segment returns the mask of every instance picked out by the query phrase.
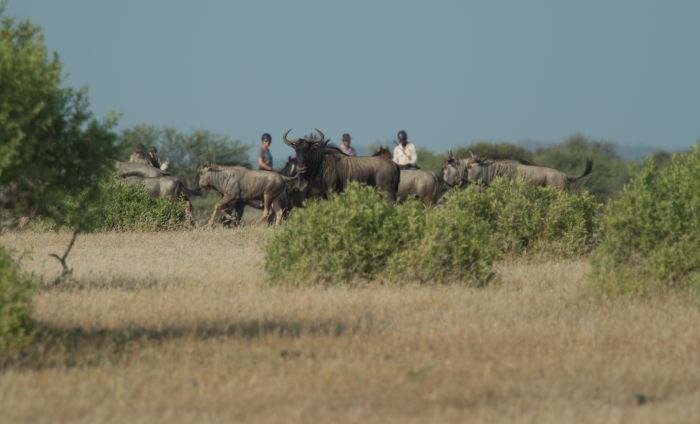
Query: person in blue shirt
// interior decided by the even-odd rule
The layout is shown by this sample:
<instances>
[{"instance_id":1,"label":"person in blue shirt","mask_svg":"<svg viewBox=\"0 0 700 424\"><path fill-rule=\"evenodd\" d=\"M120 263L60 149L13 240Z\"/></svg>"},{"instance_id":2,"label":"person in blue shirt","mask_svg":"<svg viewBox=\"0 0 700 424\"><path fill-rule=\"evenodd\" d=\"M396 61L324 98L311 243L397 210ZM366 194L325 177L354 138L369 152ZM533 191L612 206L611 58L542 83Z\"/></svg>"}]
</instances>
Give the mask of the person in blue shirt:
<instances>
[{"instance_id":1,"label":"person in blue shirt","mask_svg":"<svg viewBox=\"0 0 700 424\"><path fill-rule=\"evenodd\" d=\"M261 145L260 152L258 156L258 166L260 170L273 171L273 159L269 148L271 144L271 137L269 133L264 133L261 138Z\"/></svg>"}]
</instances>

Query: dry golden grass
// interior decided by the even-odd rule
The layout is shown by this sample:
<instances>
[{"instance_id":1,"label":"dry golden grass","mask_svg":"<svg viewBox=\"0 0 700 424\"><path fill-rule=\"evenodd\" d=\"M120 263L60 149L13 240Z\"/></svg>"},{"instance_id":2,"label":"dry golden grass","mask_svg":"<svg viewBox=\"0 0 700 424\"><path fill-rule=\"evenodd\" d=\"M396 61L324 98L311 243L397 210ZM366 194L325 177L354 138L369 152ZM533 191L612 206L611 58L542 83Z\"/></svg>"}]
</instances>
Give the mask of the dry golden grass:
<instances>
[{"instance_id":1,"label":"dry golden grass","mask_svg":"<svg viewBox=\"0 0 700 424\"><path fill-rule=\"evenodd\" d=\"M80 236L69 258L75 280L55 289L41 289L34 298L35 316L41 326L37 348L23 361L0 373L0 421L101 422L426 422L700 422L700 311L696 304L674 297L652 300L599 300L585 293L586 262L531 263L511 261L502 265L499 280L485 289L450 286L426 286L292 289L266 286L262 268L262 242L270 230L251 228L231 231L200 231L153 234L101 234ZM60 272L59 264L46 254L63 251L69 235L18 233L2 235L0 243L21 251L32 248L33 256L22 260L23 267L48 281Z\"/></svg>"}]
</instances>

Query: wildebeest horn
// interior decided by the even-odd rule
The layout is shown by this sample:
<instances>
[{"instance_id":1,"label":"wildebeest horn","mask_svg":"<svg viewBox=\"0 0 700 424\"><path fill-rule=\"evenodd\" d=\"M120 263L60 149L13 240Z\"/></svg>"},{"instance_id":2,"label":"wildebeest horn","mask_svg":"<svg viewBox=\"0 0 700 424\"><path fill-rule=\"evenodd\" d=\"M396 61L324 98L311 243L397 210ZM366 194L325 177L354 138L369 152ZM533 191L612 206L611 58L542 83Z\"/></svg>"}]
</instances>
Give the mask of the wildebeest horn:
<instances>
[{"instance_id":1,"label":"wildebeest horn","mask_svg":"<svg viewBox=\"0 0 700 424\"><path fill-rule=\"evenodd\" d=\"M321 143L323 143L325 139L325 136L322 131L317 128L315 128L315 130L319 135L320 136L319 141Z\"/></svg>"},{"instance_id":2,"label":"wildebeest horn","mask_svg":"<svg viewBox=\"0 0 700 424\"><path fill-rule=\"evenodd\" d=\"M290 128L284 133L283 138L284 143L291 147L294 147L298 141L298 139L295 139L291 141L287 138L288 134L290 133L292 129Z\"/></svg>"},{"instance_id":3,"label":"wildebeest horn","mask_svg":"<svg viewBox=\"0 0 700 424\"><path fill-rule=\"evenodd\" d=\"M450 161L454 160L453 153L451 149L449 150L448 151L448 161Z\"/></svg>"},{"instance_id":4,"label":"wildebeest horn","mask_svg":"<svg viewBox=\"0 0 700 424\"><path fill-rule=\"evenodd\" d=\"M477 158L471 150L469 150L469 151L471 158L475 159Z\"/></svg>"}]
</instances>

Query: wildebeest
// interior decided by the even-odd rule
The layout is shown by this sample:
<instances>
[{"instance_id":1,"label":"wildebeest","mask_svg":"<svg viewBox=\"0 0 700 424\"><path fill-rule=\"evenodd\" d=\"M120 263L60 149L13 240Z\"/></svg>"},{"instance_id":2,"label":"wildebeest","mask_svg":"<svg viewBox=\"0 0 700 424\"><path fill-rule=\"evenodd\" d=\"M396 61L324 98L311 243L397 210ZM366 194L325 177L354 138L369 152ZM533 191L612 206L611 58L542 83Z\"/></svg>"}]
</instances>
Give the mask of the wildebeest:
<instances>
[{"instance_id":1,"label":"wildebeest","mask_svg":"<svg viewBox=\"0 0 700 424\"><path fill-rule=\"evenodd\" d=\"M123 177L136 176L144 178L152 178L165 176L169 176L170 173L150 165L139 163L133 163L116 161L116 167L117 169Z\"/></svg>"},{"instance_id":2,"label":"wildebeest","mask_svg":"<svg viewBox=\"0 0 700 424\"><path fill-rule=\"evenodd\" d=\"M287 217L293 208L298 208L303 206L303 202L308 198L316 197L320 197L321 193L316 190L305 180L297 177L297 166L295 157L290 156L286 164L279 172L285 177L294 178L294 182L287 182L286 189L274 202L278 204L277 208L282 210L284 217Z\"/></svg>"},{"instance_id":3,"label":"wildebeest","mask_svg":"<svg viewBox=\"0 0 700 424\"><path fill-rule=\"evenodd\" d=\"M131 175L124 178L126 182L133 185L138 184L144 185L152 197L164 198L174 201L183 201L187 219L190 224L194 226L193 210L192 205L189 199L190 195L195 194L187 188L178 178L171 176L147 177L143 177L136 175Z\"/></svg>"},{"instance_id":4,"label":"wildebeest","mask_svg":"<svg viewBox=\"0 0 700 424\"><path fill-rule=\"evenodd\" d=\"M406 170L402 169L400 172L400 179L397 194L397 201L401 202L414 197L420 199L426 204L436 204L443 191L443 183L438 175L431 171L422 170L418 169L414 170ZM392 155L389 149L381 145L379 149L374 155L391 160Z\"/></svg>"},{"instance_id":5,"label":"wildebeest","mask_svg":"<svg viewBox=\"0 0 700 424\"><path fill-rule=\"evenodd\" d=\"M572 183L590 174L592 170L592 160L587 159L584 172L579 176L571 176L561 171L551 168L532 164L526 161L506 160L496 160L473 157L471 162L468 167L467 174L468 181L473 184L482 184L487 187L495 178L500 177L512 179L522 177L529 183L536 186L553 187L563 190L567 190Z\"/></svg>"},{"instance_id":6,"label":"wildebeest","mask_svg":"<svg viewBox=\"0 0 700 424\"><path fill-rule=\"evenodd\" d=\"M227 204L232 203L241 209L244 205L237 201L263 200L263 215L258 222L264 222L268 220L273 212L272 205L274 200L285 190L286 182L294 179L285 177L276 172L253 170L243 166L204 165L199 168L196 178L196 188L210 188L219 192L223 196L215 205L209 223L211 227L219 210L229 219L236 221L224 208ZM281 212L276 219L277 225L282 221Z\"/></svg>"},{"instance_id":7,"label":"wildebeest","mask_svg":"<svg viewBox=\"0 0 700 424\"><path fill-rule=\"evenodd\" d=\"M323 133L317 129L319 138L299 138L291 141L287 138L291 128L283 136L284 143L293 148L296 154L297 174L317 188L325 197L330 191L342 192L349 181L357 181L376 187L387 195L391 200L395 202L400 178L399 167L392 161L379 157L352 157L345 154L338 148L328 145Z\"/></svg>"},{"instance_id":8,"label":"wildebeest","mask_svg":"<svg viewBox=\"0 0 700 424\"><path fill-rule=\"evenodd\" d=\"M307 182L298 178L291 178L295 181L286 180L285 190L272 202L272 208L274 215L269 217L269 224L273 218L277 221L277 215L281 213L283 218L287 218L292 209L297 207L301 207L304 200L312 195ZM245 206L263 210L262 202L256 201L252 201L234 200L223 207L224 211L230 215L233 214L234 220L228 219L225 215L221 217L222 221L224 227L239 226ZM296 177L296 163L294 157L289 157L287 164L278 172L285 177Z\"/></svg>"}]
</instances>

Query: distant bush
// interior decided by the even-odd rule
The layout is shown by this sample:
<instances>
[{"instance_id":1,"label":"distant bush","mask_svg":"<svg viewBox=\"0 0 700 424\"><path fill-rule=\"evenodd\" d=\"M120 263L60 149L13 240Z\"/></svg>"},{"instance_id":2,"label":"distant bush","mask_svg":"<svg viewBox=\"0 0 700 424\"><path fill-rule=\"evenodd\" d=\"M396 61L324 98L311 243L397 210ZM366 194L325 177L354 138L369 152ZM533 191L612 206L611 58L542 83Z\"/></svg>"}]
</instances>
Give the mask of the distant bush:
<instances>
[{"instance_id":1,"label":"distant bush","mask_svg":"<svg viewBox=\"0 0 700 424\"><path fill-rule=\"evenodd\" d=\"M85 204L86 212L86 220L82 225L82 230L88 232L113 231L147 231L170 230L186 227L186 218L183 204L165 199L151 197L144 186L127 184L122 178L112 177L99 182L99 195L96 200Z\"/></svg>"},{"instance_id":2,"label":"distant bush","mask_svg":"<svg viewBox=\"0 0 700 424\"><path fill-rule=\"evenodd\" d=\"M0 362L4 359L30 343L32 339L34 324L31 318L31 295L34 287L30 279L22 274L14 261L4 249L0 246Z\"/></svg>"},{"instance_id":3,"label":"distant bush","mask_svg":"<svg viewBox=\"0 0 700 424\"><path fill-rule=\"evenodd\" d=\"M688 154L674 154L669 165L662 168L657 167L650 157L642 167L634 172L630 182L623 190L620 198L608 204L605 214L603 240L593 259L595 281L607 293L641 294L662 290L699 290L700 283L700 141Z\"/></svg>"},{"instance_id":4,"label":"distant bush","mask_svg":"<svg viewBox=\"0 0 700 424\"><path fill-rule=\"evenodd\" d=\"M295 284L347 282L357 278L380 280L387 282L414 280L443 282L445 276L468 283L484 281L494 256L484 232L485 225L471 214L451 216L447 222L441 218L442 211L431 210L415 200L396 207L372 188L354 183L349 185L344 193L332 195L328 201L309 202L306 207L295 212L285 226L274 234L267 246L265 268L273 282Z\"/></svg>"}]
</instances>

